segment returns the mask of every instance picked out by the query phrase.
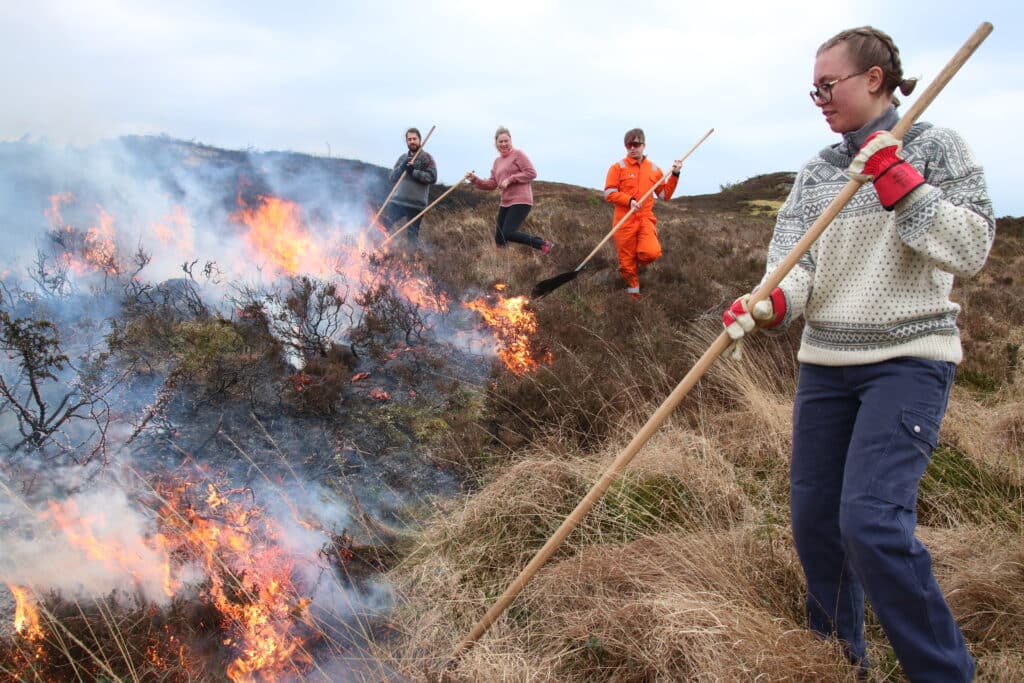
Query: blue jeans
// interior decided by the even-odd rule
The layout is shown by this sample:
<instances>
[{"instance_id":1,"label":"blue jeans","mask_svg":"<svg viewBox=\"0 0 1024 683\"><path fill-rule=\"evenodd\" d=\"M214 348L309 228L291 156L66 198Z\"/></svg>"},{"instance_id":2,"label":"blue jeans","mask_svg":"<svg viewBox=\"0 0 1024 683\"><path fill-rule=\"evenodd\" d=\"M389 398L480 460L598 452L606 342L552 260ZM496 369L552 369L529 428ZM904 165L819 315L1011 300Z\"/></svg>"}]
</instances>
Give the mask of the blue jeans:
<instances>
[{"instance_id":1,"label":"blue jeans","mask_svg":"<svg viewBox=\"0 0 1024 683\"><path fill-rule=\"evenodd\" d=\"M953 363L901 357L877 364L837 367L801 364L794 410L791 485L792 526L794 541L808 583L807 610L811 629L827 637L834 636L843 642L851 661L866 667L864 628L864 598L866 594L910 681L968 681L973 678L974 660L933 575L929 551L915 538L917 490L937 441L955 370Z\"/></svg>"},{"instance_id":2,"label":"blue jeans","mask_svg":"<svg viewBox=\"0 0 1024 683\"><path fill-rule=\"evenodd\" d=\"M409 206L392 202L386 208L384 214L384 220L390 233L402 227L412 218L421 212L424 207L417 207ZM414 247L419 245L419 234L422 217L419 217L405 231L405 237L409 245Z\"/></svg>"}]
</instances>

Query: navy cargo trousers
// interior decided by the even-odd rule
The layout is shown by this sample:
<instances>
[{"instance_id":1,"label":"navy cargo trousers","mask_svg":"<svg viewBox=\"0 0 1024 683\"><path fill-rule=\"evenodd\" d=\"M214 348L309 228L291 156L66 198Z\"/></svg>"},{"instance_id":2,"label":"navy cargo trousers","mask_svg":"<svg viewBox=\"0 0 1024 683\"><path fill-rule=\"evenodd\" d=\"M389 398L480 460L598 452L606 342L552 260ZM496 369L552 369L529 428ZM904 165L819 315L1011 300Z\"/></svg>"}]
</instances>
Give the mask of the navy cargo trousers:
<instances>
[{"instance_id":1,"label":"navy cargo trousers","mask_svg":"<svg viewBox=\"0 0 1024 683\"><path fill-rule=\"evenodd\" d=\"M933 574L930 554L915 536L917 490L937 441L956 367L951 363L912 358L898 358L874 364L839 367L801 364L794 408L791 495L793 539L808 583L807 610L811 629L827 637L834 636L843 642L852 661L866 667L864 628L864 599L866 594L908 678L915 683L970 681L974 675L974 661Z\"/></svg>"}]
</instances>

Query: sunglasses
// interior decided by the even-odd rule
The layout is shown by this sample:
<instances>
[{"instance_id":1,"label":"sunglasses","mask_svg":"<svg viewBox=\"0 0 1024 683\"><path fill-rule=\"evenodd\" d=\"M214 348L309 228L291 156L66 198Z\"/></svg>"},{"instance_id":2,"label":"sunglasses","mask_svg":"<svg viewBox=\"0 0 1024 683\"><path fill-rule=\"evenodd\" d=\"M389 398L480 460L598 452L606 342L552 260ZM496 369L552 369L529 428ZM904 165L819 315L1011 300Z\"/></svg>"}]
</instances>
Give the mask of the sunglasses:
<instances>
[{"instance_id":1,"label":"sunglasses","mask_svg":"<svg viewBox=\"0 0 1024 683\"><path fill-rule=\"evenodd\" d=\"M626 142L626 147L632 149L640 148L646 144L643 142L632 141L627 143Z\"/></svg>"}]
</instances>

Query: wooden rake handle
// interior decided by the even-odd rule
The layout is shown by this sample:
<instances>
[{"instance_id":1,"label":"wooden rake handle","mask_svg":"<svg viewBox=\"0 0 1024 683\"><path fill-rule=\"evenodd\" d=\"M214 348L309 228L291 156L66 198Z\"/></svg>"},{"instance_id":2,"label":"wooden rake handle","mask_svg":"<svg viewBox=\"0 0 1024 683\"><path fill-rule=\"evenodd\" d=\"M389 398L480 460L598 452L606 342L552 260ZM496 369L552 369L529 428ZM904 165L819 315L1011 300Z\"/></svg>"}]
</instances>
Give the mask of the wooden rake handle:
<instances>
[{"instance_id":1,"label":"wooden rake handle","mask_svg":"<svg viewBox=\"0 0 1024 683\"><path fill-rule=\"evenodd\" d=\"M636 212L637 208L631 208L613 227L601 241L579 265L575 269L578 273L622 225L626 223L631 216ZM663 184L668 180L670 174L664 174L661 179L650 188L638 201L640 205ZM680 164L698 148L714 131L712 127L680 159Z\"/></svg>"},{"instance_id":2,"label":"wooden rake handle","mask_svg":"<svg viewBox=\"0 0 1024 683\"><path fill-rule=\"evenodd\" d=\"M386 244L420 218L435 206L449 194L459 187L463 181L467 179L474 171L467 171L463 177L407 222L381 242L381 246Z\"/></svg>"},{"instance_id":3,"label":"wooden rake handle","mask_svg":"<svg viewBox=\"0 0 1024 683\"><path fill-rule=\"evenodd\" d=\"M375 225L383 211L388 204L407 174L407 170L403 170L401 174L391 190L369 224L371 227ZM410 161L414 162L421 152L434 132L436 125L433 124L427 135L422 142Z\"/></svg>"},{"instance_id":4,"label":"wooden rake handle","mask_svg":"<svg viewBox=\"0 0 1024 683\"><path fill-rule=\"evenodd\" d=\"M565 539L603 495L620 473L717 359L733 342L724 330L617 457L598 481L454 651L448 663L449 667L486 632L533 576L557 550ZM992 24L984 22L975 31L910 109L892 132L898 137L902 137L921 114L992 31ZM814 241L846 204L861 185L861 181L851 180L833 200L808 232L763 283L758 290L767 293L773 290L795 265ZM755 294L750 298L753 303L766 297Z\"/></svg>"}]
</instances>

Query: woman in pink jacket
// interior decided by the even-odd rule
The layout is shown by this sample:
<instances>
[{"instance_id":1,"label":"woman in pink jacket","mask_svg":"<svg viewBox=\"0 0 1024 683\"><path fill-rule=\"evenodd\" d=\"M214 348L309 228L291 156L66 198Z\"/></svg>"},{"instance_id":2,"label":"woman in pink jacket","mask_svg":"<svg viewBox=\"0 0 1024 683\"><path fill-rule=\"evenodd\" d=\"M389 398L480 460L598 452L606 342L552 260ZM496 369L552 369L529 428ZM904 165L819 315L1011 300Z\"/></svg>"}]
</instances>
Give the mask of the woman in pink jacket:
<instances>
[{"instance_id":1,"label":"woman in pink jacket","mask_svg":"<svg viewBox=\"0 0 1024 683\"><path fill-rule=\"evenodd\" d=\"M528 245L546 254L550 251L553 245L550 241L524 232L519 229L526 219L532 208L533 200L531 182L537 175L534 167L524 152L512 146L510 133L506 127L499 127L495 134L495 144L500 156L494 161L489 179L483 179L471 173L469 179L475 188L483 190L500 190L500 207L497 215L495 239L497 245L503 247L509 242L516 242Z\"/></svg>"}]
</instances>

